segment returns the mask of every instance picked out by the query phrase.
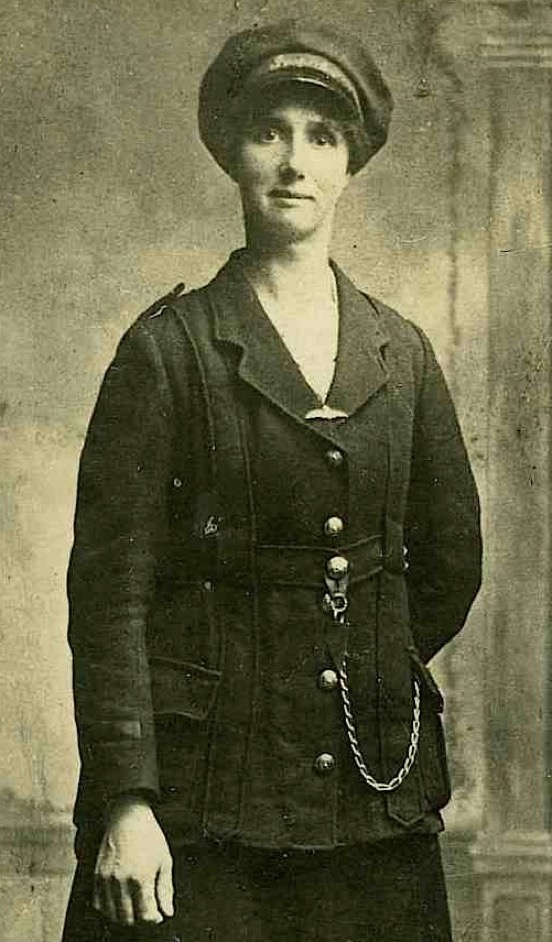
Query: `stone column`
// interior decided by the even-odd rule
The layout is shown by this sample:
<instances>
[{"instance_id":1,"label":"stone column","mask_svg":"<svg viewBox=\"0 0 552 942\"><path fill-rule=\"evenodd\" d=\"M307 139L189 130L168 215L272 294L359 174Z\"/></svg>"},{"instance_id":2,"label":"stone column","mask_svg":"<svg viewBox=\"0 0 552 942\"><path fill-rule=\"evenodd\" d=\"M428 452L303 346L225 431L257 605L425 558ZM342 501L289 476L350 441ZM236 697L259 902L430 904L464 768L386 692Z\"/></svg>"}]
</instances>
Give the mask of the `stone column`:
<instances>
[{"instance_id":1,"label":"stone column","mask_svg":"<svg viewBox=\"0 0 552 942\"><path fill-rule=\"evenodd\" d=\"M490 168L489 233L489 342L487 519L487 639L484 678L486 776L483 826L471 851L480 896L480 942L544 942L552 937L552 846L549 829L549 742L550 550L550 460L551 456L550 371L550 263L552 236L550 223L552 14L549 2L497 2L488 5L481 74L489 91Z\"/></svg>"}]
</instances>

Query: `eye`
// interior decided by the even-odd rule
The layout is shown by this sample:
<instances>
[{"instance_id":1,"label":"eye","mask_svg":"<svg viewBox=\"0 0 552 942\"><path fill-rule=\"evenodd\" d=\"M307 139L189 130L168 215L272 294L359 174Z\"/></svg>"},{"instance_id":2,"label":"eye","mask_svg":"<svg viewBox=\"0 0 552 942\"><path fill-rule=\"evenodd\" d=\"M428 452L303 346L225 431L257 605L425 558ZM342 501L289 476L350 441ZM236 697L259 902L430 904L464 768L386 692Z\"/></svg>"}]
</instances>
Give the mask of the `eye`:
<instances>
[{"instance_id":1,"label":"eye","mask_svg":"<svg viewBox=\"0 0 552 942\"><path fill-rule=\"evenodd\" d=\"M273 125L265 124L267 125L257 125L251 129L251 138L255 143L268 144L273 143L279 140L280 136L278 128Z\"/></svg>"},{"instance_id":2,"label":"eye","mask_svg":"<svg viewBox=\"0 0 552 942\"><path fill-rule=\"evenodd\" d=\"M319 125L311 130L311 139L315 145L322 147L333 147L337 146L338 140L337 132L325 125Z\"/></svg>"}]
</instances>

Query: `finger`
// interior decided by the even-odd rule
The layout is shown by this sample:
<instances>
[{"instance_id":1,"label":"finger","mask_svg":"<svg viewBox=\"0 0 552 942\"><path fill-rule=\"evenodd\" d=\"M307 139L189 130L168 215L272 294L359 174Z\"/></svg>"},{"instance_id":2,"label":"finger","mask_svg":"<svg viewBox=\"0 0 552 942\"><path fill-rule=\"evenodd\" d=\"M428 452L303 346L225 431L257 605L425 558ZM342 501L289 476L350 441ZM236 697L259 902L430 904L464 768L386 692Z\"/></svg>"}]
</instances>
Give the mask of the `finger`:
<instances>
[{"instance_id":1,"label":"finger","mask_svg":"<svg viewBox=\"0 0 552 942\"><path fill-rule=\"evenodd\" d=\"M107 918L114 918L114 910L110 910L110 905L107 882L105 878L96 873L94 877L93 905L95 909Z\"/></svg>"},{"instance_id":2,"label":"finger","mask_svg":"<svg viewBox=\"0 0 552 942\"><path fill-rule=\"evenodd\" d=\"M167 917L172 917L174 914L174 901L173 870L172 859L169 857L161 866L157 874L156 881L156 897L159 910Z\"/></svg>"},{"instance_id":3,"label":"finger","mask_svg":"<svg viewBox=\"0 0 552 942\"><path fill-rule=\"evenodd\" d=\"M93 908L98 911L102 911L102 894L101 885L98 876L94 873L93 883L93 887L92 902Z\"/></svg>"},{"instance_id":4,"label":"finger","mask_svg":"<svg viewBox=\"0 0 552 942\"><path fill-rule=\"evenodd\" d=\"M154 891L153 879L142 882L136 882L133 888L133 895L134 917L136 921L158 924L163 921L163 916L158 907Z\"/></svg>"},{"instance_id":5,"label":"finger","mask_svg":"<svg viewBox=\"0 0 552 942\"><path fill-rule=\"evenodd\" d=\"M99 847L94 871L93 884L93 904L94 908L107 918L115 919L115 910L112 903L108 887L110 878L109 873L110 869L109 852L105 836Z\"/></svg>"},{"instance_id":6,"label":"finger","mask_svg":"<svg viewBox=\"0 0 552 942\"><path fill-rule=\"evenodd\" d=\"M134 911L132 893L127 881L121 883L117 881L112 888L112 895L115 903L116 913L116 921L123 925L129 926L134 924Z\"/></svg>"},{"instance_id":7,"label":"finger","mask_svg":"<svg viewBox=\"0 0 552 942\"><path fill-rule=\"evenodd\" d=\"M117 883L113 877L108 879L98 879L100 906L100 912L113 922L117 922L117 895L114 884Z\"/></svg>"},{"instance_id":8,"label":"finger","mask_svg":"<svg viewBox=\"0 0 552 942\"><path fill-rule=\"evenodd\" d=\"M104 912L105 898L105 883L104 879L101 875L101 871L103 859L103 842L98 852L93 877L93 888L92 903L94 908L100 912Z\"/></svg>"}]
</instances>

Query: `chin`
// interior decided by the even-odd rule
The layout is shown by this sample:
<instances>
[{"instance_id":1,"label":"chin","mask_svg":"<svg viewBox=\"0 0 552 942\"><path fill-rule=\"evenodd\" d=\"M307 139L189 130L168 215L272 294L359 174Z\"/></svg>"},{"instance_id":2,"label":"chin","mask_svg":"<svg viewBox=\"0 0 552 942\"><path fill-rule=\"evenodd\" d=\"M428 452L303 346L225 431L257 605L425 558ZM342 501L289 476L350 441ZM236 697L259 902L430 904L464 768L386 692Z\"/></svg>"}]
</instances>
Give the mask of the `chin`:
<instances>
[{"instance_id":1,"label":"chin","mask_svg":"<svg viewBox=\"0 0 552 942\"><path fill-rule=\"evenodd\" d=\"M319 227L314 220L310 219L299 220L297 219L283 219L279 217L264 220L260 230L264 232L266 236L279 241L284 240L290 242L300 242L310 237L315 234Z\"/></svg>"},{"instance_id":2,"label":"chin","mask_svg":"<svg viewBox=\"0 0 552 942\"><path fill-rule=\"evenodd\" d=\"M261 238L271 240L285 238L291 241L300 241L314 234L320 227L322 223L317 207L310 204L302 206L279 208L269 203L265 205L257 205L244 203L243 208L246 227L249 231L257 233Z\"/></svg>"}]
</instances>

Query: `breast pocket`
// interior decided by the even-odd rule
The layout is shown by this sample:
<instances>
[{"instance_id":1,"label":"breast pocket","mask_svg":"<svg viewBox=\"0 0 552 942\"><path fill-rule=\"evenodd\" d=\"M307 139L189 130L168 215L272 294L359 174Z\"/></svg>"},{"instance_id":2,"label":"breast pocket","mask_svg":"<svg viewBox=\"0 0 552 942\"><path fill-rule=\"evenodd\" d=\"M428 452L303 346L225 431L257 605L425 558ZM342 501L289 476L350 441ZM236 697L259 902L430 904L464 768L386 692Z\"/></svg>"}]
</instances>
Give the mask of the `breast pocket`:
<instances>
[{"instance_id":1,"label":"breast pocket","mask_svg":"<svg viewBox=\"0 0 552 942\"><path fill-rule=\"evenodd\" d=\"M150 659L151 686L157 750L157 756L162 802L167 803L177 803L183 807L191 807L196 801L201 770L205 765L211 717L213 716L221 675L221 671L208 669L196 664L159 656Z\"/></svg>"}]
</instances>

